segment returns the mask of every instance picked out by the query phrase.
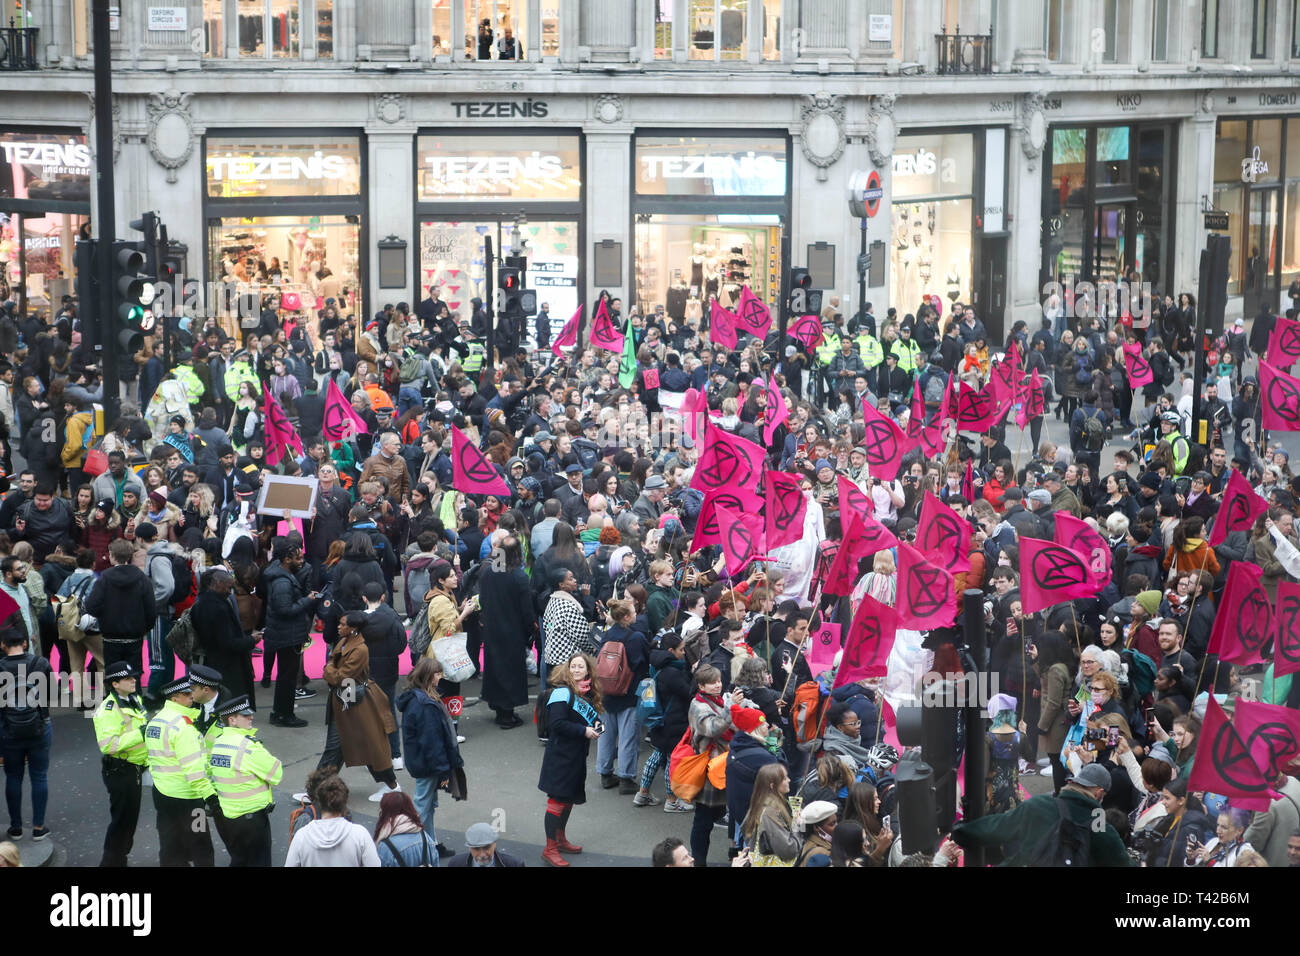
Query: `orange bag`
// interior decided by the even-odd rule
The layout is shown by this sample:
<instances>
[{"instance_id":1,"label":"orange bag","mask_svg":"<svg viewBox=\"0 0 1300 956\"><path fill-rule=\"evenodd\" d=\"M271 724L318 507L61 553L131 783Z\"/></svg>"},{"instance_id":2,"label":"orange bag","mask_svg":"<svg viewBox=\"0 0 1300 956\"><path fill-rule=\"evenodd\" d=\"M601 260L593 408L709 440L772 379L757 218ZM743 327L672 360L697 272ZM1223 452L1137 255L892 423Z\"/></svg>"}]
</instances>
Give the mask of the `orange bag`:
<instances>
[{"instance_id":1,"label":"orange bag","mask_svg":"<svg viewBox=\"0 0 1300 956\"><path fill-rule=\"evenodd\" d=\"M673 792L679 800L693 801L704 788L708 770L711 748L699 754L694 754L691 739L692 735L689 727L679 743L675 748L670 758L670 781Z\"/></svg>"},{"instance_id":2,"label":"orange bag","mask_svg":"<svg viewBox=\"0 0 1300 956\"><path fill-rule=\"evenodd\" d=\"M724 751L715 755L707 763L707 778L716 790L721 791L726 790L726 768L728 751Z\"/></svg>"}]
</instances>

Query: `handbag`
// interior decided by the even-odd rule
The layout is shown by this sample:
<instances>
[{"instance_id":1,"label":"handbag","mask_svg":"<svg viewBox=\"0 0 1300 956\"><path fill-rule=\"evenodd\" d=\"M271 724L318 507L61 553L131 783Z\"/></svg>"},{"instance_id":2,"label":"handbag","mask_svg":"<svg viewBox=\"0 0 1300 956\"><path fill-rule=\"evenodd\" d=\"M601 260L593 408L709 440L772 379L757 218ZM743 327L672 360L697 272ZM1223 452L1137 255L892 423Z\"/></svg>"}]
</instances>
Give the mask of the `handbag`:
<instances>
[{"instance_id":1,"label":"handbag","mask_svg":"<svg viewBox=\"0 0 1300 956\"><path fill-rule=\"evenodd\" d=\"M763 852L763 832L761 827L762 821L768 810L764 809L760 817L760 823L754 845L751 852L750 867L794 867L797 857L787 861L775 854Z\"/></svg>"},{"instance_id":2,"label":"handbag","mask_svg":"<svg viewBox=\"0 0 1300 956\"><path fill-rule=\"evenodd\" d=\"M284 292L281 298L281 305L283 309L295 311L302 308L301 295L297 292Z\"/></svg>"},{"instance_id":3,"label":"handbag","mask_svg":"<svg viewBox=\"0 0 1300 956\"><path fill-rule=\"evenodd\" d=\"M96 477L107 471L108 467L107 455L99 446L87 451L82 470L87 475Z\"/></svg>"},{"instance_id":4,"label":"handbag","mask_svg":"<svg viewBox=\"0 0 1300 956\"><path fill-rule=\"evenodd\" d=\"M725 750L714 755L708 760L706 776L708 781L716 790L721 791L726 790L726 767L728 752Z\"/></svg>"},{"instance_id":5,"label":"handbag","mask_svg":"<svg viewBox=\"0 0 1300 956\"><path fill-rule=\"evenodd\" d=\"M467 651L467 636L464 631L431 642L428 653L432 653L442 666L445 680L453 683L457 683L470 679L475 671L475 666Z\"/></svg>"},{"instance_id":6,"label":"handbag","mask_svg":"<svg viewBox=\"0 0 1300 956\"><path fill-rule=\"evenodd\" d=\"M707 771L712 747L699 754L694 753L691 741L692 734L689 728L685 731L683 738L675 748L670 759L670 781L673 792L679 800L693 801L703 789L707 779Z\"/></svg>"}]
</instances>

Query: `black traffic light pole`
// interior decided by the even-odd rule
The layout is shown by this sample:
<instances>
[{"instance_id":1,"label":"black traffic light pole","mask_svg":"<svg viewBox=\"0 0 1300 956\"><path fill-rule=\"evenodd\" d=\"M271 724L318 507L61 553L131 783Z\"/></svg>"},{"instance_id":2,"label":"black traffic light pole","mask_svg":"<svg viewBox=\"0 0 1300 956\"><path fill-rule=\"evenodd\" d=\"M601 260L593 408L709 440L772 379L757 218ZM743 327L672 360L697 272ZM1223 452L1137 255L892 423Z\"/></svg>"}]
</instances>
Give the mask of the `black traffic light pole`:
<instances>
[{"instance_id":1,"label":"black traffic light pole","mask_svg":"<svg viewBox=\"0 0 1300 956\"><path fill-rule=\"evenodd\" d=\"M95 267L98 278L98 315L100 326L96 333L102 352L103 406L106 426L111 426L118 416L120 386L117 349L116 322L112 315L114 273L115 205L113 158L113 138L111 40L109 17L109 0L93 0L92 16L94 69L94 101L96 120L95 154L96 158L98 255Z\"/></svg>"},{"instance_id":2,"label":"black traffic light pole","mask_svg":"<svg viewBox=\"0 0 1300 956\"><path fill-rule=\"evenodd\" d=\"M488 367L495 369L494 347L495 343L495 312L494 303L496 291L495 286L494 271L493 242L490 234L484 236L485 266L484 305L487 317L487 332L485 346L486 355L485 362L485 368L480 375L480 383Z\"/></svg>"}]
</instances>

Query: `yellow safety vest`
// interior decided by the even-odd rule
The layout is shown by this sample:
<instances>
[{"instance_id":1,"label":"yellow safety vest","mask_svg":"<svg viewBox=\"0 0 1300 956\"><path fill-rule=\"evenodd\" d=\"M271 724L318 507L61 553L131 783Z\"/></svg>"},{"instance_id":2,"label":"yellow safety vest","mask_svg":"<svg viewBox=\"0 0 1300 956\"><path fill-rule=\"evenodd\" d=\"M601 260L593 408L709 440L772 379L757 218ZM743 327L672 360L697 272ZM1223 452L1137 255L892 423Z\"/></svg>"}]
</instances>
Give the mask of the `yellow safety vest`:
<instances>
[{"instance_id":1,"label":"yellow safety vest","mask_svg":"<svg viewBox=\"0 0 1300 956\"><path fill-rule=\"evenodd\" d=\"M816 355L819 362L823 365L828 365L840 351L840 344L841 340L839 335L833 332L824 336L822 343L816 348Z\"/></svg>"},{"instance_id":2,"label":"yellow safety vest","mask_svg":"<svg viewBox=\"0 0 1300 956\"><path fill-rule=\"evenodd\" d=\"M468 344L469 353L461 362L462 370L467 374L477 374L483 366L486 356L486 348L480 343L476 341Z\"/></svg>"},{"instance_id":3,"label":"yellow safety vest","mask_svg":"<svg viewBox=\"0 0 1300 956\"><path fill-rule=\"evenodd\" d=\"M191 366L181 364L173 369L171 373L176 380L182 384L185 389L188 400L191 405L201 402L205 389L203 382Z\"/></svg>"},{"instance_id":4,"label":"yellow safety vest","mask_svg":"<svg viewBox=\"0 0 1300 956\"><path fill-rule=\"evenodd\" d=\"M1173 455L1176 475L1182 475L1187 465L1190 454L1190 445L1187 439L1179 433L1175 432L1174 437L1170 444Z\"/></svg>"},{"instance_id":5,"label":"yellow safety vest","mask_svg":"<svg viewBox=\"0 0 1300 956\"><path fill-rule=\"evenodd\" d=\"M169 700L147 725L144 736L148 751L148 764L154 785L162 795L179 799L205 799L215 793L206 773L205 752L201 738L193 722L199 711Z\"/></svg>"},{"instance_id":6,"label":"yellow safety vest","mask_svg":"<svg viewBox=\"0 0 1300 956\"><path fill-rule=\"evenodd\" d=\"M259 381L250 364L246 361L240 361L229 364L224 376L224 386L227 395L232 402L238 401L240 384L245 381L251 382L258 387L259 395L261 390Z\"/></svg>"},{"instance_id":7,"label":"yellow safety vest","mask_svg":"<svg viewBox=\"0 0 1300 956\"><path fill-rule=\"evenodd\" d=\"M148 719L141 705L130 698L124 699L111 691L94 711L93 719L98 747L104 755L118 758L140 766L147 765L148 750L143 737Z\"/></svg>"},{"instance_id":8,"label":"yellow safety vest","mask_svg":"<svg viewBox=\"0 0 1300 956\"><path fill-rule=\"evenodd\" d=\"M862 333L857 336L860 356L864 364L868 370L875 368L883 361L883 350L878 340L873 336L867 333Z\"/></svg>"},{"instance_id":9,"label":"yellow safety vest","mask_svg":"<svg viewBox=\"0 0 1300 956\"><path fill-rule=\"evenodd\" d=\"M283 770L281 762L273 756L255 736L257 730L225 726L214 744L208 759L211 777L224 816L230 819L260 810L274 802L272 788L282 780Z\"/></svg>"},{"instance_id":10,"label":"yellow safety vest","mask_svg":"<svg viewBox=\"0 0 1300 956\"><path fill-rule=\"evenodd\" d=\"M898 357L898 368L905 372L911 373L917 368L920 349L917 343L910 339L905 341L900 339L893 344L893 351Z\"/></svg>"}]
</instances>

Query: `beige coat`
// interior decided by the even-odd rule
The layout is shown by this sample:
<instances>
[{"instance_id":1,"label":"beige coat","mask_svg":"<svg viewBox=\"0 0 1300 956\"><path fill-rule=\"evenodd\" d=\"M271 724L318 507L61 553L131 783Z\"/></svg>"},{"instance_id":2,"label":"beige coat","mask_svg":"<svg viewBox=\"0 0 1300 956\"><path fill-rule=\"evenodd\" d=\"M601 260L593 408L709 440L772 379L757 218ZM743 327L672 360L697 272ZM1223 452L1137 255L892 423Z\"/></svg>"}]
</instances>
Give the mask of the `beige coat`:
<instances>
[{"instance_id":1,"label":"beige coat","mask_svg":"<svg viewBox=\"0 0 1300 956\"><path fill-rule=\"evenodd\" d=\"M336 720L345 766L365 766L377 773L392 769L392 755L387 735L396 730L388 699L376 683L369 681L369 653L363 637L358 633L337 644L324 671L324 680L330 687L330 720ZM336 688L349 688L349 678L354 686L366 684L360 701L345 706Z\"/></svg>"}]
</instances>

